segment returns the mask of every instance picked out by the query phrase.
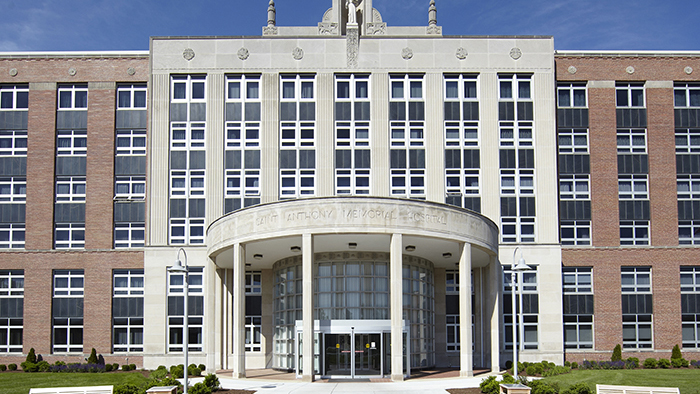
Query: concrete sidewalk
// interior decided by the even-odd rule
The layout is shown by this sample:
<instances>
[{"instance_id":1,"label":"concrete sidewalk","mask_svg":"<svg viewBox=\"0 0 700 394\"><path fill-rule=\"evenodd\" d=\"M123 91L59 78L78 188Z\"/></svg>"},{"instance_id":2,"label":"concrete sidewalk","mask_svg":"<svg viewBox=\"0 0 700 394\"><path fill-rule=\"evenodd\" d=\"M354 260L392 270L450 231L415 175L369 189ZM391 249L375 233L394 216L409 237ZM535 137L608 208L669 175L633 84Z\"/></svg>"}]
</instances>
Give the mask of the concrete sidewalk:
<instances>
[{"instance_id":1,"label":"concrete sidewalk","mask_svg":"<svg viewBox=\"0 0 700 394\"><path fill-rule=\"evenodd\" d=\"M229 389L242 389L255 391L259 394L330 394L347 393L360 394L383 393L413 393L417 394L436 393L448 393L445 389L477 387L490 374L482 374L477 377L465 378L421 379L401 382L386 382L378 383L356 382L349 381L341 383L320 381L311 383L305 383L297 381L266 381L247 379L235 379L218 376L222 388ZM203 378L190 379L190 386L203 380Z\"/></svg>"}]
</instances>

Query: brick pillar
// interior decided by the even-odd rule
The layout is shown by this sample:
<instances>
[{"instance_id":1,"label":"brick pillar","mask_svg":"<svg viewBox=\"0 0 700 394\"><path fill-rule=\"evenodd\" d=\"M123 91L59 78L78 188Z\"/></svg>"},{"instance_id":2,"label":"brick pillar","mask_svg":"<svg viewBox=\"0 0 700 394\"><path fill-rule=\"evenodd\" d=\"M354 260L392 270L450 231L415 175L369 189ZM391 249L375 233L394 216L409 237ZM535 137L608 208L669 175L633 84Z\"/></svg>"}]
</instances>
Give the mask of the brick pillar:
<instances>
[{"instance_id":1,"label":"brick pillar","mask_svg":"<svg viewBox=\"0 0 700 394\"><path fill-rule=\"evenodd\" d=\"M678 219L676 173L675 137L673 90L672 83L668 81L668 87L660 88L651 87L646 90L647 98L647 117L649 121L647 131L649 166L649 192L651 221L650 226L651 244L657 246L678 246Z\"/></svg>"},{"instance_id":2,"label":"brick pillar","mask_svg":"<svg viewBox=\"0 0 700 394\"><path fill-rule=\"evenodd\" d=\"M682 347L681 301L680 292L680 266L681 258L676 258L668 259L669 255L662 250L656 253L656 261L663 261L663 264L657 264L652 267L653 319L653 326L654 346L655 350L665 350L669 351L677 344Z\"/></svg>"},{"instance_id":3,"label":"brick pillar","mask_svg":"<svg viewBox=\"0 0 700 394\"><path fill-rule=\"evenodd\" d=\"M106 355L111 353L112 322L111 318L112 306L112 268L116 268L114 262L120 256L107 252L91 255L91 264L84 266L85 280L84 311L83 348L84 353L89 354L91 348L95 348L98 354ZM74 258L79 259L78 254Z\"/></svg>"},{"instance_id":4,"label":"brick pillar","mask_svg":"<svg viewBox=\"0 0 700 394\"><path fill-rule=\"evenodd\" d=\"M16 259L15 264L24 259L18 266L24 267L24 286L25 291L24 306L23 353L27 354L32 347L37 354L47 355L51 353L52 321L52 274L53 270L41 254L29 253L22 255L22 259Z\"/></svg>"},{"instance_id":5,"label":"brick pillar","mask_svg":"<svg viewBox=\"0 0 700 394\"><path fill-rule=\"evenodd\" d=\"M112 249L113 225L114 169L115 114L116 106L116 85L112 82L89 83L89 105L87 125L88 130L87 141L88 154L87 159L86 209L85 222L86 237L85 244L86 249Z\"/></svg>"},{"instance_id":6,"label":"brick pillar","mask_svg":"<svg viewBox=\"0 0 700 394\"><path fill-rule=\"evenodd\" d=\"M592 82L588 91L589 95L589 134L590 156L592 223L592 245L597 246L619 246L619 219L616 126L615 90L614 83L610 82L610 86L598 87Z\"/></svg>"},{"instance_id":7,"label":"brick pillar","mask_svg":"<svg viewBox=\"0 0 700 394\"><path fill-rule=\"evenodd\" d=\"M29 93L28 141L27 164L27 186L25 246L27 250L36 249L53 249L54 172L55 152L55 137L57 98L57 83L31 83Z\"/></svg>"}]
</instances>

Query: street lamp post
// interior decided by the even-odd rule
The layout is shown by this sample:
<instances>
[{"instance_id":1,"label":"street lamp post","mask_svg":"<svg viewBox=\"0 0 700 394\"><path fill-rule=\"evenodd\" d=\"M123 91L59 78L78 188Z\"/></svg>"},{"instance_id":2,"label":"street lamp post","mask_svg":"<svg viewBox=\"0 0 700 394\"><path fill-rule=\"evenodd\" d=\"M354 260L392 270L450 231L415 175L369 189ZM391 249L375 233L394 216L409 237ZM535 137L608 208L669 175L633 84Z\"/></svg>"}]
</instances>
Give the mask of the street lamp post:
<instances>
[{"instance_id":1,"label":"street lamp post","mask_svg":"<svg viewBox=\"0 0 700 394\"><path fill-rule=\"evenodd\" d=\"M189 281L188 274L187 255L184 249L180 248L177 253L176 260L173 266L168 268L168 271L172 273L183 274L184 278L184 315L183 338L184 366L184 389L183 393L188 394L188 294L189 290L188 281ZM184 266L180 258L180 251L184 256Z\"/></svg>"},{"instance_id":2,"label":"street lamp post","mask_svg":"<svg viewBox=\"0 0 700 394\"><path fill-rule=\"evenodd\" d=\"M512 306L512 337L513 359L513 375L516 379L518 375L518 352L517 339L518 329L522 324L522 272L530 269L530 267L526 264L521 252L520 258L516 265L516 254L520 248L516 247L513 254L513 261L510 274ZM518 287L521 307L518 315L519 317L519 321L516 320L516 285ZM517 281L517 285L515 279L515 273L518 273Z\"/></svg>"}]
</instances>

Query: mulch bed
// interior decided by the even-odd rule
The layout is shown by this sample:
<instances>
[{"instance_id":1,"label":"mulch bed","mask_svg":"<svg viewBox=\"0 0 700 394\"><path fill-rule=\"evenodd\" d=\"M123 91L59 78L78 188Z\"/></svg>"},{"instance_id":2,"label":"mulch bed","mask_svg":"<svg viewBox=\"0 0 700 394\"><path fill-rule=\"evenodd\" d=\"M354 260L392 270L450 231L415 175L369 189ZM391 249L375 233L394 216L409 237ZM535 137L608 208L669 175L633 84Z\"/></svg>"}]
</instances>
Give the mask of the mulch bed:
<instances>
[{"instance_id":1,"label":"mulch bed","mask_svg":"<svg viewBox=\"0 0 700 394\"><path fill-rule=\"evenodd\" d=\"M481 394L481 389L479 388L463 388L459 389L447 389L445 390L451 394Z\"/></svg>"}]
</instances>

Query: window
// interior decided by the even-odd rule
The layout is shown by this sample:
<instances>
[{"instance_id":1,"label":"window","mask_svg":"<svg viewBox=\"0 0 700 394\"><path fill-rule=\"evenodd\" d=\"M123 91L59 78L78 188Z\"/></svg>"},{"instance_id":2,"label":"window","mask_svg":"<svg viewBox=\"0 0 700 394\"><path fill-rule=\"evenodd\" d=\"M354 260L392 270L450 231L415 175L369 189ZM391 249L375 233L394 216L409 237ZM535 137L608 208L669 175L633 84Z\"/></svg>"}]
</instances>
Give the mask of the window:
<instances>
[{"instance_id":1,"label":"window","mask_svg":"<svg viewBox=\"0 0 700 394\"><path fill-rule=\"evenodd\" d=\"M114 240L115 248L135 248L144 247L145 243L145 223L141 222L121 222L119 223L115 223Z\"/></svg>"},{"instance_id":2,"label":"window","mask_svg":"<svg viewBox=\"0 0 700 394\"><path fill-rule=\"evenodd\" d=\"M246 335L245 339L246 347L246 351L253 351L258 352L262 351L262 340L261 336L262 322L262 275L260 271L255 271L251 272L246 272L245 282L246 298Z\"/></svg>"},{"instance_id":3,"label":"window","mask_svg":"<svg viewBox=\"0 0 700 394\"><path fill-rule=\"evenodd\" d=\"M53 320L52 324L53 328L53 341L52 352L57 353L74 352L83 353L83 310L84 288L84 270L55 270L53 277L54 283L53 290Z\"/></svg>"},{"instance_id":4,"label":"window","mask_svg":"<svg viewBox=\"0 0 700 394\"><path fill-rule=\"evenodd\" d=\"M576 175L560 175L560 198L568 200L581 199L587 200L590 199L589 186L589 174L580 174Z\"/></svg>"},{"instance_id":5,"label":"window","mask_svg":"<svg viewBox=\"0 0 700 394\"><path fill-rule=\"evenodd\" d=\"M616 105L618 108L631 107L645 107L644 94L644 83L632 82L634 83L624 83L618 82L616 85Z\"/></svg>"},{"instance_id":6,"label":"window","mask_svg":"<svg viewBox=\"0 0 700 394\"><path fill-rule=\"evenodd\" d=\"M352 75L336 75L335 126L336 137L335 141L336 149L335 155L336 187L335 191L337 195L368 195L370 191L371 163L370 146L370 84L368 75Z\"/></svg>"},{"instance_id":7,"label":"window","mask_svg":"<svg viewBox=\"0 0 700 394\"><path fill-rule=\"evenodd\" d=\"M644 174L645 175L619 175L619 200L648 199L648 175Z\"/></svg>"},{"instance_id":8,"label":"window","mask_svg":"<svg viewBox=\"0 0 700 394\"><path fill-rule=\"evenodd\" d=\"M205 101L206 99L205 92L206 76L196 75L178 75L171 77L171 100L174 102L181 101L179 102L196 101Z\"/></svg>"},{"instance_id":9,"label":"window","mask_svg":"<svg viewBox=\"0 0 700 394\"><path fill-rule=\"evenodd\" d=\"M593 326L594 310L593 299L592 268L588 267L563 267L563 284L564 334L565 348L570 349L593 349Z\"/></svg>"},{"instance_id":10,"label":"window","mask_svg":"<svg viewBox=\"0 0 700 394\"><path fill-rule=\"evenodd\" d=\"M558 129L558 136L559 152L560 154L567 153L588 153L588 129Z\"/></svg>"},{"instance_id":11,"label":"window","mask_svg":"<svg viewBox=\"0 0 700 394\"><path fill-rule=\"evenodd\" d=\"M653 348L653 312L651 278L651 267L621 267L622 318L623 340L623 348L632 349Z\"/></svg>"},{"instance_id":12,"label":"window","mask_svg":"<svg viewBox=\"0 0 700 394\"><path fill-rule=\"evenodd\" d=\"M562 220L560 224L561 241L562 245L591 245L591 222L588 220Z\"/></svg>"},{"instance_id":13,"label":"window","mask_svg":"<svg viewBox=\"0 0 700 394\"><path fill-rule=\"evenodd\" d=\"M0 130L0 157L5 156L27 156L27 130L21 130L13 131L11 130Z\"/></svg>"},{"instance_id":14,"label":"window","mask_svg":"<svg viewBox=\"0 0 700 394\"><path fill-rule=\"evenodd\" d=\"M575 83L557 83L558 105L559 108L581 107L583 108L587 107L587 102L586 83L575 82Z\"/></svg>"},{"instance_id":15,"label":"window","mask_svg":"<svg viewBox=\"0 0 700 394\"><path fill-rule=\"evenodd\" d=\"M5 110L24 110L28 109L28 85L0 85L0 111Z\"/></svg>"},{"instance_id":16,"label":"window","mask_svg":"<svg viewBox=\"0 0 700 394\"><path fill-rule=\"evenodd\" d=\"M696 220L692 220L692 213L687 213L687 206L691 207L690 211L692 212L692 205L694 201L700 200L700 175L687 174L689 175L677 174L677 196L679 204L679 243L682 245L700 245L700 221Z\"/></svg>"},{"instance_id":17,"label":"window","mask_svg":"<svg viewBox=\"0 0 700 394\"><path fill-rule=\"evenodd\" d=\"M145 185L146 183L145 176L117 176L115 179L115 199L124 200L141 200L145 199Z\"/></svg>"},{"instance_id":18,"label":"window","mask_svg":"<svg viewBox=\"0 0 700 394\"><path fill-rule=\"evenodd\" d=\"M87 152L87 130L58 130L57 135L57 155L78 156L86 156Z\"/></svg>"},{"instance_id":19,"label":"window","mask_svg":"<svg viewBox=\"0 0 700 394\"><path fill-rule=\"evenodd\" d=\"M638 221L620 221L620 241L621 245L648 245L650 240L649 233L649 221L640 220Z\"/></svg>"},{"instance_id":20,"label":"window","mask_svg":"<svg viewBox=\"0 0 700 394\"><path fill-rule=\"evenodd\" d=\"M85 223L55 223L54 247L57 249L72 248L85 248Z\"/></svg>"},{"instance_id":21,"label":"window","mask_svg":"<svg viewBox=\"0 0 700 394\"><path fill-rule=\"evenodd\" d=\"M684 349L693 348L700 348L700 301L700 271L700 267L686 266L680 266L681 302L682 324L682 345Z\"/></svg>"},{"instance_id":22,"label":"window","mask_svg":"<svg viewBox=\"0 0 700 394\"><path fill-rule=\"evenodd\" d=\"M130 85L119 85L117 88L117 98L118 104L117 106L118 110L135 109L146 109L147 103L146 97L147 91L147 84L132 84Z\"/></svg>"},{"instance_id":23,"label":"window","mask_svg":"<svg viewBox=\"0 0 700 394\"><path fill-rule=\"evenodd\" d=\"M281 85L280 92L280 194L280 198L284 199L306 197L315 195L316 156L315 152L316 140L316 128L315 75L281 75L280 80Z\"/></svg>"},{"instance_id":24,"label":"window","mask_svg":"<svg viewBox=\"0 0 700 394\"><path fill-rule=\"evenodd\" d=\"M459 304L459 270L446 270L446 334L447 338L446 343L446 350L449 352L458 352L460 349L460 327Z\"/></svg>"},{"instance_id":25,"label":"window","mask_svg":"<svg viewBox=\"0 0 700 394\"><path fill-rule=\"evenodd\" d=\"M24 276L24 270L0 270L0 312L0 353L22 353L23 349L23 324Z\"/></svg>"},{"instance_id":26,"label":"window","mask_svg":"<svg viewBox=\"0 0 700 394\"><path fill-rule=\"evenodd\" d=\"M146 140L147 134L146 130L131 130L121 129L117 131L116 155L120 156L125 155L146 155Z\"/></svg>"},{"instance_id":27,"label":"window","mask_svg":"<svg viewBox=\"0 0 700 394\"><path fill-rule=\"evenodd\" d=\"M185 275L180 273L167 272L168 284L168 302L167 306L168 324L168 352L183 352L183 345L184 309L184 285ZM188 333L189 351L202 351L203 347L203 329L204 307L203 284L203 267L190 267L188 269L189 286L188 309Z\"/></svg>"},{"instance_id":28,"label":"window","mask_svg":"<svg viewBox=\"0 0 700 394\"><path fill-rule=\"evenodd\" d=\"M674 106L677 108L696 108L700 107L700 83L678 83L674 83Z\"/></svg>"},{"instance_id":29,"label":"window","mask_svg":"<svg viewBox=\"0 0 700 394\"><path fill-rule=\"evenodd\" d=\"M88 86L83 84L84 85L60 85L58 88L58 110L69 110L73 109L78 110L86 110L88 106Z\"/></svg>"},{"instance_id":30,"label":"window","mask_svg":"<svg viewBox=\"0 0 700 394\"><path fill-rule=\"evenodd\" d=\"M113 270L113 296L112 300L113 330L113 352L139 352L143 351L143 337L144 315L143 311L144 299L144 271L141 269L128 270Z\"/></svg>"},{"instance_id":31,"label":"window","mask_svg":"<svg viewBox=\"0 0 700 394\"><path fill-rule=\"evenodd\" d=\"M390 75L390 101L389 105L390 119L390 138L391 150L390 154L391 182L390 190L391 196L424 199L426 194L425 181L425 107L423 87L424 83L424 75Z\"/></svg>"},{"instance_id":32,"label":"window","mask_svg":"<svg viewBox=\"0 0 700 394\"><path fill-rule=\"evenodd\" d=\"M538 315L539 311L538 300L538 278L537 271L522 272L522 304L519 296L516 292L516 314L520 309L520 305L522 305L522 312L524 337L522 341L518 337L518 343L522 345L524 349L538 349ZM511 271L509 266L503 266L503 308L504 328L503 332L505 345L505 349L512 349L513 344L512 337L512 323L513 325ZM515 273L512 278L517 282L519 274Z\"/></svg>"},{"instance_id":33,"label":"window","mask_svg":"<svg viewBox=\"0 0 700 394\"><path fill-rule=\"evenodd\" d=\"M84 202L86 199L86 177L56 177L56 202Z\"/></svg>"},{"instance_id":34,"label":"window","mask_svg":"<svg viewBox=\"0 0 700 394\"><path fill-rule=\"evenodd\" d=\"M644 154L647 152L646 143L646 129L617 129L617 148L618 154L631 153L640 154Z\"/></svg>"},{"instance_id":35,"label":"window","mask_svg":"<svg viewBox=\"0 0 700 394\"><path fill-rule=\"evenodd\" d=\"M0 177L0 204L14 202L26 202L26 178L22 177Z\"/></svg>"}]
</instances>

